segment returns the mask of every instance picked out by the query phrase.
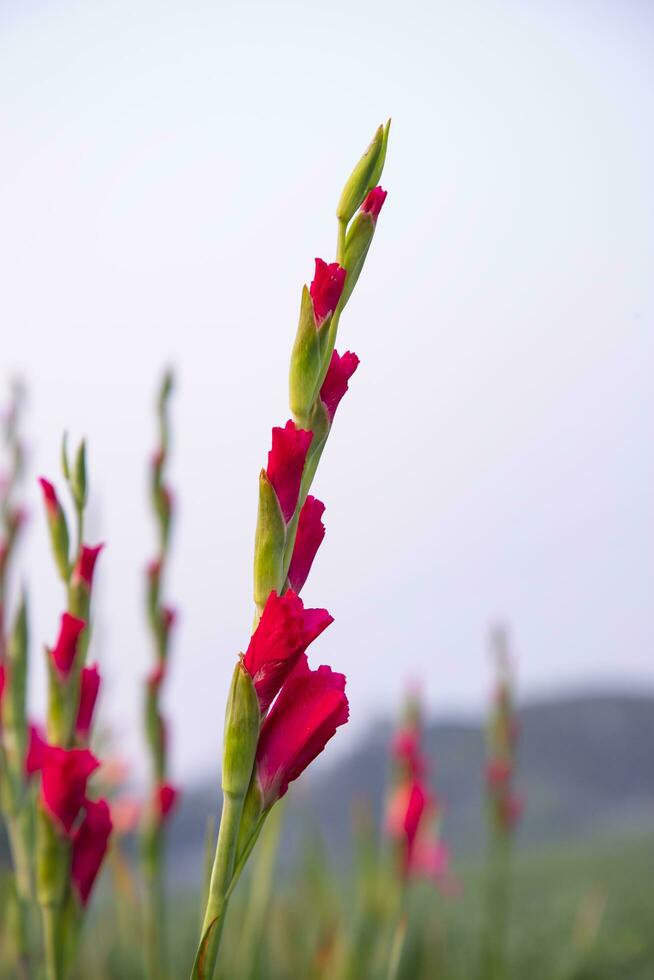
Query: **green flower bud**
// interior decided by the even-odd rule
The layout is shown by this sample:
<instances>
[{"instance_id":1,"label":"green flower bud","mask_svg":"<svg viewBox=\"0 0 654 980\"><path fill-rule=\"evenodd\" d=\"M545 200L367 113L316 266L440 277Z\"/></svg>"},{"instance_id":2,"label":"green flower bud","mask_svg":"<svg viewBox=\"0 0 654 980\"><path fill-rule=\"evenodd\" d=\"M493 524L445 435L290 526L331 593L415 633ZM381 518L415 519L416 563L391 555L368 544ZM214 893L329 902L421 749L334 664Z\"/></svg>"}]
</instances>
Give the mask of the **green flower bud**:
<instances>
[{"instance_id":1,"label":"green flower bud","mask_svg":"<svg viewBox=\"0 0 654 980\"><path fill-rule=\"evenodd\" d=\"M254 560L254 600L258 608L262 610L272 589L280 590L283 584L283 565L286 536L286 524L283 517L277 495L264 470L261 470L259 485L259 504L255 537Z\"/></svg>"},{"instance_id":2,"label":"green flower bud","mask_svg":"<svg viewBox=\"0 0 654 980\"><path fill-rule=\"evenodd\" d=\"M347 271L347 275L341 299L341 307L345 306L357 282L374 235L375 227L375 222L372 216L367 212L361 211L354 219L348 231L345 244L343 264Z\"/></svg>"},{"instance_id":3,"label":"green flower bud","mask_svg":"<svg viewBox=\"0 0 654 980\"><path fill-rule=\"evenodd\" d=\"M324 321L319 328L315 319L313 302L306 284L302 292L301 306L299 322L291 357L289 377L290 407L296 422L300 428L308 428L306 422L315 398L317 384L321 371L322 364L321 337L327 336L327 329L323 330Z\"/></svg>"},{"instance_id":4,"label":"green flower bud","mask_svg":"<svg viewBox=\"0 0 654 980\"><path fill-rule=\"evenodd\" d=\"M370 190L374 187L379 184L385 163L391 120L389 117L384 127L383 134L382 148L373 171L370 176L367 190Z\"/></svg>"},{"instance_id":5,"label":"green flower bud","mask_svg":"<svg viewBox=\"0 0 654 980\"><path fill-rule=\"evenodd\" d=\"M235 668L227 700L224 736L222 778L222 787L225 794L234 797L244 797L250 784L258 740L261 716L257 694L251 677L240 658Z\"/></svg>"},{"instance_id":6,"label":"green flower bud","mask_svg":"<svg viewBox=\"0 0 654 980\"><path fill-rule=\"evenodd\" d=\"M377 130L370 145L352 172L342 192L336 212L336 216L340 221L349 222L363 201L369 189L374 186L373 179L380 171L378 164L385 147L385 128L380 125Z\"/></svg>"},{"instance_id":7,"label":"green flower bud","mask_svg":"<svg viewBox=\"0 0 654 980\"><path fill-rule=\"evenodd\" d=\"M57 567L62 579L67 585L70 573L69 552L69 536L67 524L64 512L58 500L54 486L42 476L39 480L43 492L52 549Z\"/></svg>"},{"instance_id":8,"label":"green flower bud","mask_svg":"<svg viewBox=\"0 0 654 980\"><path fill-rule=\"evenodd\" d=\"M81 510L85 505L87 498L87 481L85 441L83 439L78 449L74 462L72 472L70 477L72 494L77 508Z\"/></svg>"}]
</instances>

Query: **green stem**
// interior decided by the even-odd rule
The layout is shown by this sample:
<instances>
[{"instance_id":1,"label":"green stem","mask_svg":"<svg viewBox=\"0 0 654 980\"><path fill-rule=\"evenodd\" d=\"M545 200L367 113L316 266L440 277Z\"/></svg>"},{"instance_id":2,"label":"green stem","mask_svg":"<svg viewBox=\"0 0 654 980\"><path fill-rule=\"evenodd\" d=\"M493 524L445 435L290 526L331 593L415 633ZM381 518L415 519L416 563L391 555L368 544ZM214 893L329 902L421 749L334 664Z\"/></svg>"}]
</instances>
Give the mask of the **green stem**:
<instances>
[{"instance_id":1,"label":"green stem","mask_svg":"<svg viewBox=\"0 0 654 980\"><path fill-rule=\"evenodd\" d=\"M191 974L191 980L211 980L214 974L221 935L228 904L234 870L239 829L244 802L244 797L224 792L221 819L215 856L209 888L209 894L202 929L202 935Z\"/></svg>"},{"instance_id":2,"label":"green stem","mask_svg":"<svg viewBox=\"0 0 654 980\"><path fill-rule=\"evenodd\" d=\"M347 226L347 222L341 219L338 220L337 249L336 259L339 265L343 265Z\"/></svg>"},{"instance_id":3,"label":"green stem","mask_svg":"<svg viewBox=\"0 0 654 980\"><path fill-rule=\"evenodd\" d=\"M152 851L145 873L145 885L146 891L144 907L145 933L146 975L150 980L163 980L165 973L165 954L163 938L165 934L164 921L163 874L162 861L162 842L160 833L156 833L152 842Z\"/></svg>"},{"instance_id":4,"label":"green stem","mask_svg":"<svg viewBox=\"0 0 654 980\"><path fill-rule=\"evenodd\" d=\"M62 938L59 920L58 907L53 905L47 905L42 907L45 966L47 980L63 980L64 975L62 966L63 960Z\"/></svg>"}]
</instances>

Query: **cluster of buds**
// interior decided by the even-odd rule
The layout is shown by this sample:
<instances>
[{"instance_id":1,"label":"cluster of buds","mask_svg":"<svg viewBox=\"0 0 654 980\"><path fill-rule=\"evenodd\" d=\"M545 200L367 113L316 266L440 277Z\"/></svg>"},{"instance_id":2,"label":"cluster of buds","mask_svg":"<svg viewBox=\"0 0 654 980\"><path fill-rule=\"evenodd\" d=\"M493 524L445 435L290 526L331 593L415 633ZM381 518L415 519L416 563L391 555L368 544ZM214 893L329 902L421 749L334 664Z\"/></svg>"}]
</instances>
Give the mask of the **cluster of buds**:
<instances>
[{"instance_id":1,"label":"cluster of buds","mask_svg":"<svg viewBox=\"0 0 654 980\"><path fill-rule=\"evenodd\" d=\"M62 470L71 494L76 518L76 544L71 554L71 539L66 514L53 484L42 477L40 481L54 558L67 595L67 610L62 614L56 642L45 650L48 673L48 707L45 739L33 727L25 763L28 773L40 777L37 811L36 876L37 898L42 910L47 966L51 976L64 976L68 968L67 951L73 947L91 891L106 853L113 824L108 801L91 797L88 780L101 764L89 747L101 679L98 664L87 664L91 623L91 603L96 562L103 547L84 544L84 517L88 491L85 444L81 442L71 467L64 440L62 455Z\"/></svg>"},{"instance_id":2,"label":"cluster of buds","mask_svg":"<svg viewBox=\"0 0 654 980\"><path fill-rule=\"evenodd\" d=\"M523 799L515 792L514 785L518 724L513 705L512 677L509 657L506 631L498 627L492 632L491 640L497 664L497 683L492 709L487 728L487 754L486 779L490 822L494 833L501 837L509 837L513 832L523 811Z\"/></svg>"},{"instance_id":3,"label":"cluster of buds","mask_svg":"<svg viewBox=\"0 0 654 980\"><path fill-rule=\"evenodd\" d=\"M384 164L390 124L378 128L373 141L347 181L337 209L338 232L336 262L316 258L313 282L302 290L298 328L291 356L289 380L291 419L272 430L272 443L266 466L260 473L254 563L255 628L248 646L236 664L227 703L223 751L223 809L202 934L192 977L212 977L222 925L229 896L270 810L348 719L345 676L324 665L312 670L305 651L333 620L325 609L305 608L300 596L325 533L324 504L309 492L340 402L360 359L349 351L340 355L335 346L340 317L363 267L386 194L378 184Z\"/></svg>"},{"instance_id":4,"label":"cluster of buds","mask_svg":"<svg viewBox=\"0 0 654 980\"><path fill-rule=\"evenodd\" d=\"M394 848L397 868L405 881L413 877L421 877L433 881L444 891L451 890L453 880L450 874L449 851L440 834L442 808L438 798L429 787L427 775L428 763L421 746L422 728L420 706L416 697L412 696L408 700L402 722L394 737L392 745L392 783L385 828Z\"/></svg>"},{"instance_id":5,"label":"cluster of buds","mask_svg":"<svg viewBox=\"0 0 654 980\"><path fill-rule=\"evenodd\" d=\"M173 512L173 496L166 479L166 469L170 448L169 401L173 386L173 378L171 372L165 372L157 398L159 443L150 463L150 496L157 527L158 549L156 557L149 562L146 569L146 595L147 615L154 651L154 663L145 683L145 730L152 763L153 783L149 804L145 810L144 844L146 853L151 852L148 859L156 864L159 859L156 853L160 847L160 832L177 799L178 791L167 780L168 763L167 756L167 724L161 709L161 694L168 670L172 631L176 620L176 611L164 601L162 595L164 575L168 560Z\"/></svg>"}]
</instances>

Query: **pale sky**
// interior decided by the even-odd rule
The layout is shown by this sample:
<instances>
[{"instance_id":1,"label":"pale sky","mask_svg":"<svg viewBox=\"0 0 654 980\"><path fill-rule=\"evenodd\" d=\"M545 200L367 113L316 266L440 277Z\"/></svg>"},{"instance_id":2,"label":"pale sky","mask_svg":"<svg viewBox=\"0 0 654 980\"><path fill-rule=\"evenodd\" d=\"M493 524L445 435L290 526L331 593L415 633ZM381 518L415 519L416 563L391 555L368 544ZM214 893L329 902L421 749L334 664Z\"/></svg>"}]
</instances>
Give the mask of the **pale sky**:
<instances>
[{"instance_id":1,"label":"pale sky","mask_svg":"<svg viewBox=\"0 0 654 980\"><path fill-rule=\"evenodd\" d=\"M287 421L287 368L303 282L311 277L314 255L334 259L334 209L344 180L379 122L392 114L393 127L383 185L389 193L364 274L342 320L338 348L356 350L362 363L341 406L314 491L326 504L327 536L304 595L308 604L328 607L336 622L313 647L311 659L347 673L352 722L336 741L345 750L377 715L395 713L407 681L420 681L430 712L480 710L490 686L487 624L501 615L512 623L522 696L611 685L654 689L654 588L653 184L654 14L647 2L478 2L193 2L0 0L0 315L3 383L18 371L29 385L30 531L18 565L31 593L33 659L40 672L42 644L54 640L62 598L49 552L35 475L57 476L61 432L89 438L94 537L108 542L97 577L96 637L106 679L101 713L137 772L143 768L139 686L152 660L142 615L142 571L155 542L145 489L145 463L154 441L153 396L162 367L177 367L171 478L180 506L168 594L181 611L166 702L172 726L174 775L181 782L217 766L226 689L236 653L247 645L251 611L251 565L259 467L265 464L272 425ZM34 711L41 709L42 676L34 685Z\"/></svg>"}]
</instances>

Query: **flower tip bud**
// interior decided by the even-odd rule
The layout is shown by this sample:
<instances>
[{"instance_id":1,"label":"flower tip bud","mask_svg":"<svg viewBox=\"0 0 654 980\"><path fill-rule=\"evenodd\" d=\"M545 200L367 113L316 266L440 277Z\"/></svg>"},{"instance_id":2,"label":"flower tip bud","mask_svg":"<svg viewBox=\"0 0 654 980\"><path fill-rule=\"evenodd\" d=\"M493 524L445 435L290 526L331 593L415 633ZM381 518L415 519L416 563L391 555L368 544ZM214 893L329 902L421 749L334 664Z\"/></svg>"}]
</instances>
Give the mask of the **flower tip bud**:
<instances>
[{"instance_id":1,"label":"flower tip bud","mask_svg":"<svg viewBox=\"0 0 654 980\"><path fill-rule=\"evenodd\" d=\"M363 201L369 189L377 183L383 166L383 161L382 157L385 152L385 144L387 137L387 130L381 124L377 130L370 145L352 172L343 190L337 209L337 218L345 223L349 222Z\"/></svg>"},{"instance_id":2,"label":"flower tip bud","mask_svg":"<svg viewBox=\"0 0 654 980\"><path fill-rule=\"evenodd\" d=\"M38 480L42 490L45 506L49 513L56 513L58 506L58 499L54 486L50 481L43 477L39 477Z\"/></svg>"},{"instance_id":3,"label":"flower tip bud","mask_svg":"<svg viewBox=\"0 0 654 980\"><path fill-rule=\"evenodd\" d=\"M383 205L387 196L387 191L384 191L380 185L379 185L370 190L361 207L361 212L370 214L376 225L376 223Z\"/></svg>"}]
</instances>

